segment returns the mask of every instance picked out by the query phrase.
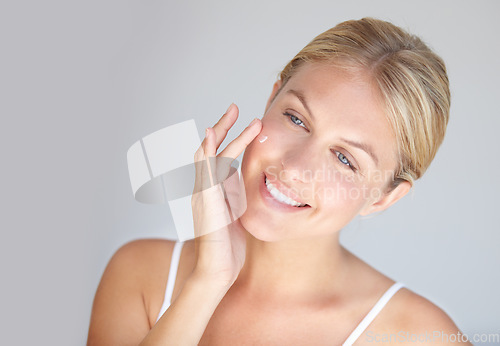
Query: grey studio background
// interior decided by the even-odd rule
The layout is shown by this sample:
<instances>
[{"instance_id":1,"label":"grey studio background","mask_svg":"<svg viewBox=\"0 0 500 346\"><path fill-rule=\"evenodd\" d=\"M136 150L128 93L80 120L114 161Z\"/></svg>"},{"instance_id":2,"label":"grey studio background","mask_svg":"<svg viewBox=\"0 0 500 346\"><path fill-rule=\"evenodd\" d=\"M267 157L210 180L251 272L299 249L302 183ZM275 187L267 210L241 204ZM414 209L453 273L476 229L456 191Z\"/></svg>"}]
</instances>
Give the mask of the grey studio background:
<instances>
[{"instance_id":1,"label":"grey studio background","mask_svg":"<svg viewBox=\"0 0 500 346\"><path fill-rule=\"evenodd\" d=\"M384 213L372 218L355 220L341 235L345 246L370 264L441 306L465 333L500 333L500 305L498 199L500 184L498 180L500 73L498 40L500 3L496 1L342 1L121 1L5 1L0 4L0 91L2 183L1 234L1 345L80 345L85 344L93 297L103 271L112 254L123 244L136 238L176 236L167 206L142 205L133 199L127 170L126 151L135 141L162 128L194 117L202 137L204 128L211 126L233 101L240 107L240 119L229 137L233 138L256 116L260 116L279 70L314 36L344 20L369 16L389 20L421 36L447 63L453 94L451 118L445 142L424 178L416 184L413 194Z\"/></svg>"}]
</instances>

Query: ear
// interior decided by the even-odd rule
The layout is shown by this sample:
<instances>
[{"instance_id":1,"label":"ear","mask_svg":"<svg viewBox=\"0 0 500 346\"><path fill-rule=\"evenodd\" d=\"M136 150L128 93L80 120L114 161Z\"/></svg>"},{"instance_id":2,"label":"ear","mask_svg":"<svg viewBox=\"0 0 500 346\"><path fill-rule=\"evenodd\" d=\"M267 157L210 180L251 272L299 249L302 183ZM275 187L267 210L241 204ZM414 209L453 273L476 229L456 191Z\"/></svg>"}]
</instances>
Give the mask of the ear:
<instances>
[{"instance_id":1,"label":"ear","mask_svg":"<svg viewBox=\"0 0 500 346\"><path fill-rule=\"evenodd\" d=\"M398 186L388 193L383 196L377 201L365 207L360 213L360 215L366 216L366 215L382 211L388 208L399 200L403 197L409 192L411 188L411 184L407 181L402 181Z\"/></svg>"},{"instance_id":2,"label":"ear","mask_svg":"<svg viewBox=\"0 0 500 346\"><path fill-rule=\"evenodd\" d=\"M280 80L279 80L275 82L273 86L272 92L268 100L266 106L265 111L266 113L268 109L274 100L276 96L282 85L282 81Z\"/></svg>"}]
</instances>

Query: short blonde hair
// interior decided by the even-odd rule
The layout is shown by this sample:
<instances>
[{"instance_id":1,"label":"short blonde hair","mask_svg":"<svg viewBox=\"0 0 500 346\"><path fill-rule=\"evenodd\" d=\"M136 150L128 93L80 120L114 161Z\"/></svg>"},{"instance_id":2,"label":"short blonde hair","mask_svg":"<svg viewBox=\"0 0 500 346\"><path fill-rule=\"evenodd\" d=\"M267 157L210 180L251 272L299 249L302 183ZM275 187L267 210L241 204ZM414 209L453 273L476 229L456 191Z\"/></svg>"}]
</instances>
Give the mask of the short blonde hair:
<instances>
[{"instance_id":1,"label":"short blonde hair","mask_svg":"<svg viewBox=\"0 0 500 346\"><path fill-rule=\"evenodd\" d=\"M394 175L393 188L403 180L411 183L422 176L432 161L444 137L449 117L450 101L449 83L444 62L441 58L429 49L419 38L388 22L371 18L362 19L343 22L316 37L287 64L279 76L283 87L301 65L307 62L331 62L338 65L358 68L369 73L381 93L387 108L387 116L396 136L399 155L399 165Z\"/></svg>"}]
</instances>

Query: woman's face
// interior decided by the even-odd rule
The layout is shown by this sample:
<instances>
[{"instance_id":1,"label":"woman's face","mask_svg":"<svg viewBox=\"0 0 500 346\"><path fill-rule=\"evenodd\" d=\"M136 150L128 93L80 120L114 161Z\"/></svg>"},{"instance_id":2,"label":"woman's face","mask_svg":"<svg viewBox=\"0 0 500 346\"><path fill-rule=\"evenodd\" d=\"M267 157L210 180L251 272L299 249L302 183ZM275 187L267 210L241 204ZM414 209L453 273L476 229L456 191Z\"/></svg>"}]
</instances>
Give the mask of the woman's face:
<instances>
[{"instance_id":1,"label":"woman's face","mask_svg":"<svg viewBox=\"0 0 500 346\"><path fill-rule=\"evenodd\" d=\"M319 63L309 63L303 65L286 84L268 107L262 120L263 126L261 133L246 149L242 164L247 200L247 210L240 220L245 228L258 239L269 241L332 234L340 230L358 214L365 214L384 209L392 203L385 192L396 167L396 139L384 114L382 101L366 75L353 75L335 67ZM276 84L270 101L280 85Z\"/></svg>"}]
</instances>

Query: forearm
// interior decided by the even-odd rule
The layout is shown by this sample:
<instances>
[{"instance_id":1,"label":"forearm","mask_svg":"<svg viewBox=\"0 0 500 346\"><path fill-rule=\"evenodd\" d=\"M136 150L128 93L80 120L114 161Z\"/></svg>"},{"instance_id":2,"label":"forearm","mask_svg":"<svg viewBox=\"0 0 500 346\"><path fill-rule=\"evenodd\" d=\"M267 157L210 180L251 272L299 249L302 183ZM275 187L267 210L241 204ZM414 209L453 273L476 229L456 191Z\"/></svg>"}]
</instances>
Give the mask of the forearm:
<instances>
[{"instance_id":1,"label":"forearm","mask_svg":"<svg viewBox=\"0 0 500 346\"><path fill-rule=\"evenodd\" d=\"M228 289L221 286L198 277L192 277L187 281L178 297L158 321L141 343L140 346L155 345L197 345L199 342L212 315Z\"/></svg>"}]
</instances>

